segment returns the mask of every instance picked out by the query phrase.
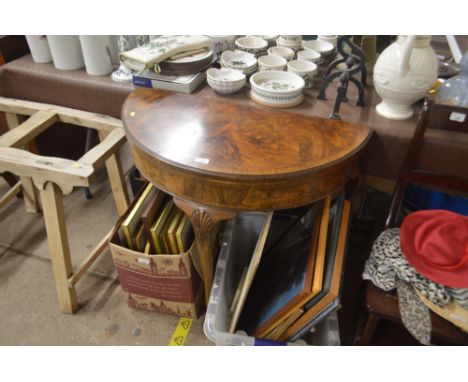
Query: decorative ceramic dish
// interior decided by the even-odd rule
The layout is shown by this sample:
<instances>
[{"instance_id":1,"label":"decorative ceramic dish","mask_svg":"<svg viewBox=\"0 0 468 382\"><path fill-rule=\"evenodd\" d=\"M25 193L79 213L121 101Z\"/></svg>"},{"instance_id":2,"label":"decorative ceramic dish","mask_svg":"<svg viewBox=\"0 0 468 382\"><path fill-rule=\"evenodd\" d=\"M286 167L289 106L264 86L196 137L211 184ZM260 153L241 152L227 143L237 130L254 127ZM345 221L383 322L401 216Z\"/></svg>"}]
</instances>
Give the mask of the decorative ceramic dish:
<instances>
[{"instance_id":1,"label":"decorative ceramic dish","mask_svg":"<svg viewBox=\"0 0 468 382\"><path fill-rule=\"evenodd\" d=\"M235 41L235 44L238 49L248 53L254 54L257 58L262 55L266 54L268 46L268 42L262 38L254 37L241 37Z\"/></svg>"},{"instance_id":2,"label":"decorative ceramic dish","mask_svg":"<svg viewBox=\"0 0 468 382\"><path fill-rule=\"evenodd\" d=\"M287 60L284 58L279 56L273 55L266 55L268 56L263 56L258 59L258 65L259 71L277 70L280 71L285 70L287 64Z\"/></svg>"},{"instance_id":3,"label":"decorative ceramic dish","mask_svg":"<svg viewBox=\"0 0 468 382\"><path fill-rule=\"evenodd\" d=\"M281 35L280 38L281 41L283 41L291 43L296 43L296 44L301 42L302 40L302 35Z\"/></svg>"},{"instance_id":4,"label":"decorative ceramic dish","mask_svg":"<svg viewBox=\"0 0 468 382\"><path fill-rule=\"evenodd\" d=\"M299 104L303 101L303 96L302 91L305 85L304 80L299 76L292 73L281 71L264 71L253 74L250 79L251 89L251 99L256 102L265 106L278 107L282 108L295 106Z\"/></svg>"},{"instance_id":5,"label":"decorative ceramic dish","mask_svg":"<svg viewBox=\"0 0 468 382\"><path fill-rule=\"evenodd\" d=\"M318 40L320 40L331 43L335 48L337 45L337 40L338 36L336 35L318 35Z\"/></svg>"},{"instance_id":6,"label":"decorative ceramic dish","mask_svg":"<svg viewBox=\"0 0 468 382\"><path fill-rule=\"evenodd\" d=\"M313 80L317 72L317 65L311 62L303 60L291 60L287 65L287 71L296 74L304 80L305 84L305 88L311 88L313 85Z\"/></svg>"},{"instance_id":7,"label":"decorative ceramic dish","mask_svg":"<svg viewBox=\"0 0 468 382\"><path fill-rule=\"evenodd\" d=\"M222 69L211 68L207 70L207 81L210 87L211 87L217 92L221 94L231 94L236 92L240 90L245 85L246 81L246 76L240 70L222 68Z\"/></svg>"},{"instance_id":8,"label":"decorative ceramic dish","mask_svg":"<svg viewBox=\"0 0 468 382\"><path fill-rule=\"evenodd\" d=\"M247 37L255 37L263 39L267 41L268 45L268 47L270 47L274 46L279 36L277 35L252 35Z\"/></svg>"},{"instance_id":9,"label":"decorative ceramic dish","mask_svg":"<svg viewBox=\"0 0 468 382\"><path fill-rule=\"evenodd\" d=\"M245 52L239 51L225 51L221 56L221 60L222 66L227 68L240 70L247 75L251 74L257 70L257 60L254 55Z\"/></svg>"},{"instance_id":10,"label":"decorative ceramic dish","mask_svg":"<svg viewBox=\"0 0 468 382\"><path fill-rule=\"evenodd\" d=\"M311 40L307 41L303 41L302 43L302 47L307 50L308 49L318 52L323 56L323 55L327 55L333 52L334 48L333 44L330 43L325 41L319 40Z\"/></svg>"},{"instance_id":11,"label":"decorative ceramic dish","mask_svg":"<svg viewBox=\"0 0 468 382\"><path fill-rule=\"evenodd\" d=\"M321 55L320 53L313 50L307 49L305 50L301 50L297 52L297 59L299 60L303 60L318 64L319 63L321 59Z\"/></svg>"},{"instance_id":12,"label":"decorative ceramic dish","mask_svg":"<svg viewBox=\"0 0 468 382\"><path fill-rule=\"evenodd\" d=\"M291 48L276 46L278 47L272 47L268 49L268 53L269 55L273 55L281 57L287 60L288 61L292 60L294 57L294 50L290 49Z\"/></svg>"},{"instance_id":13,"label":"decorative ceramic dish","mask_svg":"<svg viewBox=\"0 0 468 382\"><path fill-rule=\"evenodd\" d=\"M301 46L301 40L296 41L294 40L285 40L281 35L277 40L276 42L278 47L284 47L289 48L295 51L299 50Z\"/></svg>"},{"instance_id":14,"label":"decorative ceramic dish","mask_svg":"<svg viewBox=\"0 0 468 382\"><path fill-rule=\"evenodd\" d=\"M177 59L169 59L162 61L159 65L161 70L161 74L168 75L181 76L195 73L204 71L212 64L214 56L213 50L209 49L210 50L204 50L189 56L182 57Z\"/></svg>"}]
</instances>

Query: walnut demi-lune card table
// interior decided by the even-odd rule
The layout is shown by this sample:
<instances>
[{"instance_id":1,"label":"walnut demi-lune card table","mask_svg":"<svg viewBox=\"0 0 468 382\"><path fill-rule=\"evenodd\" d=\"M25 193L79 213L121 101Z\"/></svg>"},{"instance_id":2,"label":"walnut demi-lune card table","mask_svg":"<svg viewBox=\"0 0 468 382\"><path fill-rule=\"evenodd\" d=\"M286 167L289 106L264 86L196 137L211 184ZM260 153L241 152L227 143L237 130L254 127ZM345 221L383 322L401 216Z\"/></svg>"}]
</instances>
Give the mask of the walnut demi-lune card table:
<instances>
[{"instance_id":1,"label":"walnut demi-lune card table","mask_svg":"<svg viewBox=\"0 0 468 382\"><path fill-rule=\"evenodd\" d=\"M319 200L343 187L356 172L358 154L370 137L371 131L368 126L293 113L286 110L273 109L250 103L240 103L221 96L213 98L142 88L132 92L124 103L122 117L136 166L151 183L174 197L175 204L191 218L195 234L195 246L200 258L200 264L206 300L210 293L213 275L213 245L214 227L219 221L231 218L239 211L267 211L303 206Z\"/></svg>"}]
</instances>

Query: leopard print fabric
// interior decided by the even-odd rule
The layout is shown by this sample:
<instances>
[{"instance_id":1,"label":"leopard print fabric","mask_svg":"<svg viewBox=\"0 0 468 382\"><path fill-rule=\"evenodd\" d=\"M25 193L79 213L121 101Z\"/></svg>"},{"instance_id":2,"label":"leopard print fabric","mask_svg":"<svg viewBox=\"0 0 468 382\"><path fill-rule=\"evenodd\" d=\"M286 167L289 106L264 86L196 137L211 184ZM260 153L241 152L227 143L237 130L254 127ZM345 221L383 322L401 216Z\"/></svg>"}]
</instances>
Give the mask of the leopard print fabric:
<instances>
[{"instance_id":1,"label":"leopard print fabric","mask_svg":"<svg viewBox=\"0 0 468 382\"><path fill-rule=\"evenodd\" d=\"M386 291L396 288L396 281L399 279L407 282L438 306L443 307L454 300L464 308L468 309L468 289L451 288L432 281L417 272L406 259L401 250L400 243L400 233L399 228L392 228L382 232L378 238L374 242L370 256L365 265L363 279L372 281L378 287Z\"/></svg>"}]
</instances>

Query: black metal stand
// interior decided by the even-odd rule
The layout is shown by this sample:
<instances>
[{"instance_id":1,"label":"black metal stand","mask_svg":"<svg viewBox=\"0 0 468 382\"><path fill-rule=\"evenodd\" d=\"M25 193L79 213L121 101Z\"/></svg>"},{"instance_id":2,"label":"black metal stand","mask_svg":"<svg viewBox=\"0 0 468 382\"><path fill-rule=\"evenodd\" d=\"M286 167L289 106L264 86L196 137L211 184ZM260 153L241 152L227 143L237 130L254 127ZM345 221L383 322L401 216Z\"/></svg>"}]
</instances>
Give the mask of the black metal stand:
<instances>
[{"instance_id":1,"label":"black metal stand","mask_svg":"<svg viewBox=\"0 0 468 382\"><path fill-rule=\"evenodd\" d=\"M367 72L365 66L365 54L361 48L350 40L351 35L345 35L338 38L337 49L342 57L338 58L331 62L327 69L326 76L319 90L318 99L325 100L326 88L338 77L340 81L340 85L337 90L337 95L332 113L330 119L341 119L339 115L340 103L348 101L347 94L348 86L350 81L355 85L358 91L358 99L356 105L362 107L364 106L364 86L366 86ZM337 68L338 64L346 64L346 69L341 69ZM349 54L343 49L346 45L351 49ZM361 74L360 80L355 77L357 73Z\"/></svg>"}]
</instances>

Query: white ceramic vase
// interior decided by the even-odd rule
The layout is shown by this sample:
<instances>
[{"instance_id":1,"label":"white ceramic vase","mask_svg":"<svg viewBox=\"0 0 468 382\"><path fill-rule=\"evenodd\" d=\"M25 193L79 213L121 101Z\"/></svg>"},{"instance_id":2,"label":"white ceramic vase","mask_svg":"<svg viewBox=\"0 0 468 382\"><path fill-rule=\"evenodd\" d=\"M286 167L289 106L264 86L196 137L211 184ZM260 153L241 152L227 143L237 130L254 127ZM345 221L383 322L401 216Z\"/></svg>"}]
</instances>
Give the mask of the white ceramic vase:
<instances>
[{"instance_id":1,"label":"white ceramic vase","mask_svg":"<svg viewBox=\"0 0 468 382\"><path fill-rule=\"evenodd\" d=\"M377 114L390 119L401 120L410 118L413 114L411 105L423 97L437 79L437 60L430 43L431 36L399 36L397 40L383 51L376 63L373 76L375 89L383 101L376 106Z\"/></svg>"},{"instance_id":2,"label":"white ceramic vase","mask_svg":"<svg viewBox=\"0 0 468 382\"><path fill-rule=\"evenodd\" d=\"M80 35L79 37L87 74L91 75L100 76L110 74L113 70L111 57L110 36L104 35Z\"/></svg>"},{"instance_id":3,"label":"white ceramic vase","mask_svg":"<svg viewBox=\"0 0 468 382\"><path fill-rule=\"evenodd\" d=\"M47 39L46 35L26 35L26 39L31 52L32 58L34 62L39 63L48 63L52 61L52 58Z\"/></svg>"},{"instance_id":4,"label":"white ceramic vase","mask_svg":"<svg viewBox=\"0 0 468 382\"><path fill-rule=\"evenodd\" d=\"M78 36L70 35L48 35L47 37L54 65L57 69L64 70L74 70L82 68L84 64L80 43Z\"/></svg>"}]
</instances>

